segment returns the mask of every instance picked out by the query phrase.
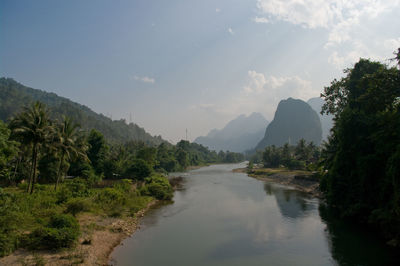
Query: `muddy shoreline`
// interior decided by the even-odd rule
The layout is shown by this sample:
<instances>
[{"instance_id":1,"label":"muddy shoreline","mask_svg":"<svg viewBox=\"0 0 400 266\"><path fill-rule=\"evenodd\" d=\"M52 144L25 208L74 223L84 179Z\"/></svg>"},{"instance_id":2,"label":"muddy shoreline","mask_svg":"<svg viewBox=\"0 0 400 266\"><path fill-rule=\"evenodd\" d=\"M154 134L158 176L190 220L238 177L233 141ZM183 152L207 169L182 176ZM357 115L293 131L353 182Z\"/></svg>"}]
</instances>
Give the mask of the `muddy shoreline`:
<instances>
[{"instance_id":1,"label":"muddy shoreline","mask_svg":"<svg viewBox=\"0 0 400 266\"><path fill-rule=\"evenodd\" d=\"M253 171L249 172L247 168L239 168L232 171L237 172L244 173L251 177L255 178L259 180L285 185L293 187L298 190L309 194L314 197L322 198L322 194L319 188L319 183L318 181L306 178L299 178L295 172L285 172L270 174L260 174Z\"/></svg>"}]
</instances>

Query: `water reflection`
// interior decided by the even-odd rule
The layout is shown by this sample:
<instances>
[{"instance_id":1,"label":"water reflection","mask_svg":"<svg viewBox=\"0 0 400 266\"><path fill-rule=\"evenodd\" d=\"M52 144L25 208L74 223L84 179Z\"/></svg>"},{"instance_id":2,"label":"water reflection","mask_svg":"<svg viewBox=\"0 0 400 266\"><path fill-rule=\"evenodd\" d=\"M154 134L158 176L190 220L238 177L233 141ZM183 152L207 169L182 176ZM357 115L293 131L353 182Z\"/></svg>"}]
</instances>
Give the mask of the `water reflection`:
<instances>
[{"instance_id":1,"label":"water reflection","mask_svg":"<svg viewBox=\"0 0 400 266\"><path fill-rule=\"evenodd\" d=\"M262 182L239 173L232 173L232 169L241 166L225 165L218 165L191 171L187 176L183 191L175 191L174 204L150 212L142 221L143 228L138 231L112 254L117 265L209 265L319 265L375 265L367 262L382 262L388 266L392 262L382 259L386 255L377 248L369 249L361 245L368 240L359 236L354 236L355 240L348 237L353 229L346 229L327 218L321 219L317 209L319 201L289 187ZM362 258L363 252L357 250L357 246L369 253ZM378 259L373 260L370 254L377 254Z\"/></svg>"},{"instance_id":2,"label":"water reflection","mask_svg":"<svg viewBox=\"0 0 400 266\"><path fill-rule=\"evenodd\" d=\"M267 195L273 195L275 198L280 211L283 216L289 218L294 219L306 216L308 212L315 210L317 207L317 203L310 197L305 193L296 190L290 189L287 187L274 184L268 182L264 184L264 189Z\"/></svg>"},{"instance_id":3,"label":"water reflection","mask_svg":"<svg viewBox=\"0 0 400 266\"><path fill-rule=\"evenodd\" d=\"M368 228L364 228L354 224L337 219L326 207L325 205L321 204L319 211L321 218L327 225L327 235L332 256L340 265L400 265L400 259L396 251L387 246L373 233L368 233Z\"/></svg>"}]
</instances>

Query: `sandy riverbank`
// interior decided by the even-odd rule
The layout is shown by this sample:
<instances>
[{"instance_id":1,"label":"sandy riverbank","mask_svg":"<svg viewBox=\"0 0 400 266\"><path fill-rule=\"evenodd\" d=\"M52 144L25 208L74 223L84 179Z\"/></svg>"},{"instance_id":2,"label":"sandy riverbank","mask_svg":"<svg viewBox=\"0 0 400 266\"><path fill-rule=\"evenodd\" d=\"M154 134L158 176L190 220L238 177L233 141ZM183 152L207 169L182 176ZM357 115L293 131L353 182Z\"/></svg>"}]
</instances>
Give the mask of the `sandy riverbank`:
<instances>
[{"instance_id":1,"label":"sandy riverbank","mask_svg":"<svg viewBox=\"0 0 400 266\"><path fill-rule=\"evenodd\" d=\"M255 178L259 180L271 182L294 187L298 190L309 194L315 197L321 198L322 196L321 192L319 189L319 182L307 176L312 173L304 171L294 171L271 169L258 169L254 171L248 172L247 168L239 168L232 171L239 172L248 174L248 176Z\"/></svg>"},{"instance_id":2,"label":"sandy riverbank","mask_svg":"<svg viewBox=\"0 0 400 266\"><path fill-rule=\"evenodd\" d=\"M20 249L10 255L0 259L0 265L49 265L53 266L64 265L108 265L110 255L115 247L119 245L124 239L132 235L138 228L140 218L152 207L158 203L157 199L148 204L145 208L137 212L135 217L115 218L97 216L92 214L83 214L78 217L81 228L82 234L76 247L62 251L39 251L33 252Z\"/></svg>"}]
</instances>

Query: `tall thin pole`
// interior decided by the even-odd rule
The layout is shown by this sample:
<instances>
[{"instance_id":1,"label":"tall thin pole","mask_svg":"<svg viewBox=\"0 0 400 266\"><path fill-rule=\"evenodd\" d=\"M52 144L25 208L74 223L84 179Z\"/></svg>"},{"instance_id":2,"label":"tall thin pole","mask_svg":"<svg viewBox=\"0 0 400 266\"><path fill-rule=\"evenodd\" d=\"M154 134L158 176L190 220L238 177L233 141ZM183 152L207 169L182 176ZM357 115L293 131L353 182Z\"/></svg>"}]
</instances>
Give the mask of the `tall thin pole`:
<instances>
[{"instance_id":1,"label":"tall thin pole","mask_svg":"<svg viewBox=\"0 0 400 266\"><path fill-rule=\"evenodd\" d=\"M186 127L186 141L188 141L188 131Z\"/></svg>"}]
</instances>

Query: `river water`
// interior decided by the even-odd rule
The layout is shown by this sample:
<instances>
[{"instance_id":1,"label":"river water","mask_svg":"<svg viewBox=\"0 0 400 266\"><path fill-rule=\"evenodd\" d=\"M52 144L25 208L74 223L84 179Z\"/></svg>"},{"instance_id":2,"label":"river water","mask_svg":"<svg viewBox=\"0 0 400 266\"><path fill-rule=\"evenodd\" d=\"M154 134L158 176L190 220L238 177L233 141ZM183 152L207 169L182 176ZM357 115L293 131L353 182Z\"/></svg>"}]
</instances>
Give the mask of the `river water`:
<instances>
[{"instance_id":1,"label":"river water","mask_svg":"<svg viewBox=\"0 0 400 266\"><path fill-rule=\"evenodd\" d=\"M319 200L289 187L260 181L249 177L245 174L231 172L235 168L245 167L245 164L207 166L185 173L184 189L174 193L174 203L150 210L141 221L141 228L131 237L113 251L111 264L116 265L233 265L391 265L400 265L395 252L388 249L372 236L357 228L324 218L319 209Z\"/></svg>"}]
</instances>

